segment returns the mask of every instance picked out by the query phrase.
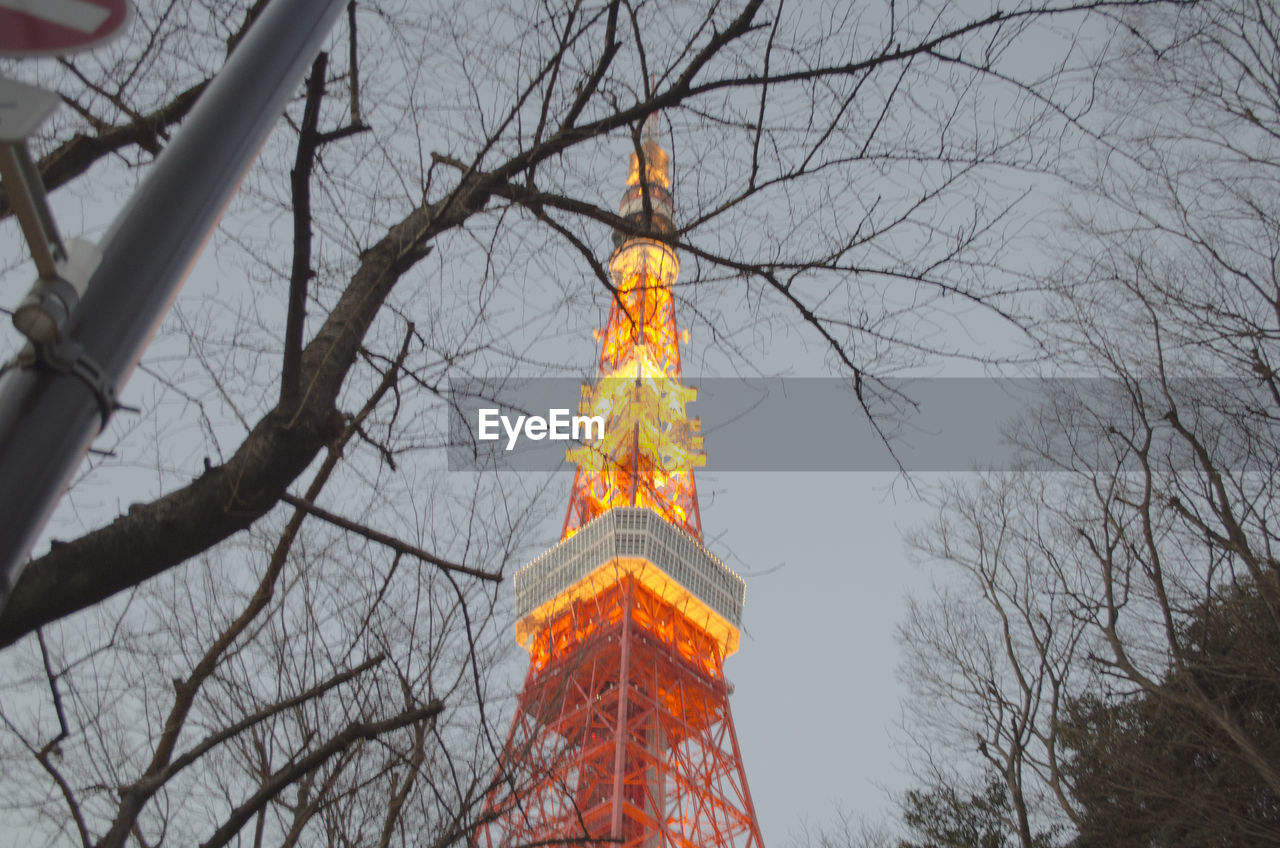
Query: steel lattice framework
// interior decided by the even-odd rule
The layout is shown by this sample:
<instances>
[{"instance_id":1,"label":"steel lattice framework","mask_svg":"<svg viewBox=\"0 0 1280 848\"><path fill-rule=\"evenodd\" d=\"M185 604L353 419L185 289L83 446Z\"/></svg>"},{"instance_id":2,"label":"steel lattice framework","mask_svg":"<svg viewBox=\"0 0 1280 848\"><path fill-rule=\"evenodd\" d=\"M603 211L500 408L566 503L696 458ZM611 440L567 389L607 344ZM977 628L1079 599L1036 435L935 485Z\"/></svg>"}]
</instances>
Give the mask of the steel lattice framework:
<instances>
[{"instance_id":1,"label":"steel lattice framework","mask_svg":"<svg viewBox=\"0 0 1280 848\"><path fill-rule=\"evenodd\" d=\"M564 526L565 537L605 511L618 506L647 506L690 534L702 536L693 469L705 465L699 421L686 415L686 404L696 398L696 391L683 385L672 288L680 270L674 249L660 240L617 233L618 246L609 262L615 293L602 342L596 383L584 387L580 413L606 417L605 438L596 444L569 451L569 458L578 464ZM639 153L632 153L627 185L618 213L642 231L664 236L674 232L669 156L657 141L657 116L647 120Z\"/></svg>"},{"instance_id":2,"label":"steel lattice framework","mask_svg":"<svg viewBox=\"0 0 1280 848\"><path fill-rule=\"evenodd\" d=\"M517 639L530 653L530 666L476 841L485 848L508 848L609 842L632 848L763 848L731 715L722 663L738 647L744 583L703 546L693 469L704 464L697 422L684 409L697 394L682 384L672 288L679 270L675 254L664 241L620 234L610 265L617 291L602 344L597 381L583 390L582 413L606 416L605 438L568 452L578 465L561 542L516 574ZM661 235L673 232L669 158L657 141L657 116L646 122L639 152L634 154L620 213L642 232Z\"/></svg>"}]
</instances>

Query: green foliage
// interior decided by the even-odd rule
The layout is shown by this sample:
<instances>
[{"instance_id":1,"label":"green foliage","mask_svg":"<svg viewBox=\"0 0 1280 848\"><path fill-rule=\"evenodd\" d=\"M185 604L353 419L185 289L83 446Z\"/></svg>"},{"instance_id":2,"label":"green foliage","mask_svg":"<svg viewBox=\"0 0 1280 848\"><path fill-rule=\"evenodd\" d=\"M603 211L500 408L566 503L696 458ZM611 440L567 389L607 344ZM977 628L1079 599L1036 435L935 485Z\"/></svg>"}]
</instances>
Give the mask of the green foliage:
<instances>
[{"instance_id":1,"label":"green foliage","mask_svg":"<svg viewBox=\"0 0 1280 848\"><path fill-rule=\"evenodd\" d=\"M897 848L1015 848L1019 842L1007 785L998 774L989 773L978 793L962 794L950 786L938 786L925 790L910 790L903 801L902 819L913 838L897 842ZM1050 848L1054 843L1054 832L1050 830L1034 834L1032 848Z\"/></svg>"},{"instance_id":2,"label":"green foliage","mask_svg":"<svg viewBox=\"0 0 1280 848\"><path fill-rule=\"evenodd\" d=\"M1181 657L1155 691L1140 692L1120 699L1089 696L1072 702L1059 731L1070 754L1066 771L1083 814L1077 847L1170 848L1280 844L1280 802L1211 711L1234 718L1238 730L1254 742L1271 762L1280 761L1280 635L1274 616L1274 595L1251 583L1234 586L1229 592L1196 610L1180 633L1185 647Z\"/></svg>"}]
</instances>

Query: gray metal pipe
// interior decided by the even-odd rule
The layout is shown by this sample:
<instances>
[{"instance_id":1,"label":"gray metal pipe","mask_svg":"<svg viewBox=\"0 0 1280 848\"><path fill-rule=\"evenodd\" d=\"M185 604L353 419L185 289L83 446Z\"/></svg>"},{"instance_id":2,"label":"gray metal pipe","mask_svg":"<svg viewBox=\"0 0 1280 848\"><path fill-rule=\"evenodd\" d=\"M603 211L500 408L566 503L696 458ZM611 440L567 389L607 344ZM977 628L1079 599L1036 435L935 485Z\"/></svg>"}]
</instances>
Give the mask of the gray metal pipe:
<instances>
[{"instance_id":1,"label":"gray metal pipe","mask_svg":"<svg viewBox=\"0 0 1280 848\"><path fill-rule=\"evenodd\" d=\"M113 224L102 244L103 257L90 279L84 298L69 320L67 333L99 371L104 384L117 394L131 374L228 203L348 0L272 0L193 107L192 112ZM99 395L83 377L39 366L9 367L0 378L0 610L25 566L31 550L78 465L104 424Z\"/></svg>"}]
</instances>

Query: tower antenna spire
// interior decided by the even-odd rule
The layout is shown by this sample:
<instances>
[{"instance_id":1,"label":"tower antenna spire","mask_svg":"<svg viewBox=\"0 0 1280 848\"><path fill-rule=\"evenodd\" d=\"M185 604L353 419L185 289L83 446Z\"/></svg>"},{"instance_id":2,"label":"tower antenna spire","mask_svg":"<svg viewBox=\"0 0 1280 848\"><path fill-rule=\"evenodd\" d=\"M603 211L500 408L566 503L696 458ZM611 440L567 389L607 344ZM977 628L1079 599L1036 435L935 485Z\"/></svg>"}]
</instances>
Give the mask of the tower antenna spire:
<instances>
[{"instance_id":1,"label":"tower antenna spire","mask_svg":"<svg viewBox=\"0 0 1280 848\"><path fill-rule=\"evenodd\" d=\"M645 119L640 148L630 154L626 185L618 211L629 226L615 231L616 248L608 264L616 290L602 342L595 383L583 387L580 414L605 417L605 439L570 450L568 458L578 465L561 536L565 539L596 517L616 506L647 507L697 539L702 535L694 469L705 465L699 419L688 416L686 405L696 399L696 390L683 385L673 289L679 273L679 261L668 239L675 231L669 155L658 140L659 113L655 111Z\"/></svg>"}]
</instances>

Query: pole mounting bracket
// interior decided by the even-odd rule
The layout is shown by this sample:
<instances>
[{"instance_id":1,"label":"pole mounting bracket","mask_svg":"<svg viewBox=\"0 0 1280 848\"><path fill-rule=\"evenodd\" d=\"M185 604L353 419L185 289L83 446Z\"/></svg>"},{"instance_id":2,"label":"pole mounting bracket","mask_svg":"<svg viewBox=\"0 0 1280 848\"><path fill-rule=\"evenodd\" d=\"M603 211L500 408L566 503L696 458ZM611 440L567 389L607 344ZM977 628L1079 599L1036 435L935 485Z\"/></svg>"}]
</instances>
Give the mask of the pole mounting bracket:
<instances>
[{"instance_id":1,"label":"pole mounting bracket","mask_svg":"<svg viewBox=\"0 0 1280 848\"><path fill-rule=\"evenodd\" d=\"M52 344L44 345L27 344L18 355L15 364L19 367L44 367L61 374L76 377L90 389L97 403L104 429L112 415L116 410L133 409L120 403L115 387L107 377L104 369L86 353L81 345L73 339L62 337Z\"/></svg>"}]
</instances>

